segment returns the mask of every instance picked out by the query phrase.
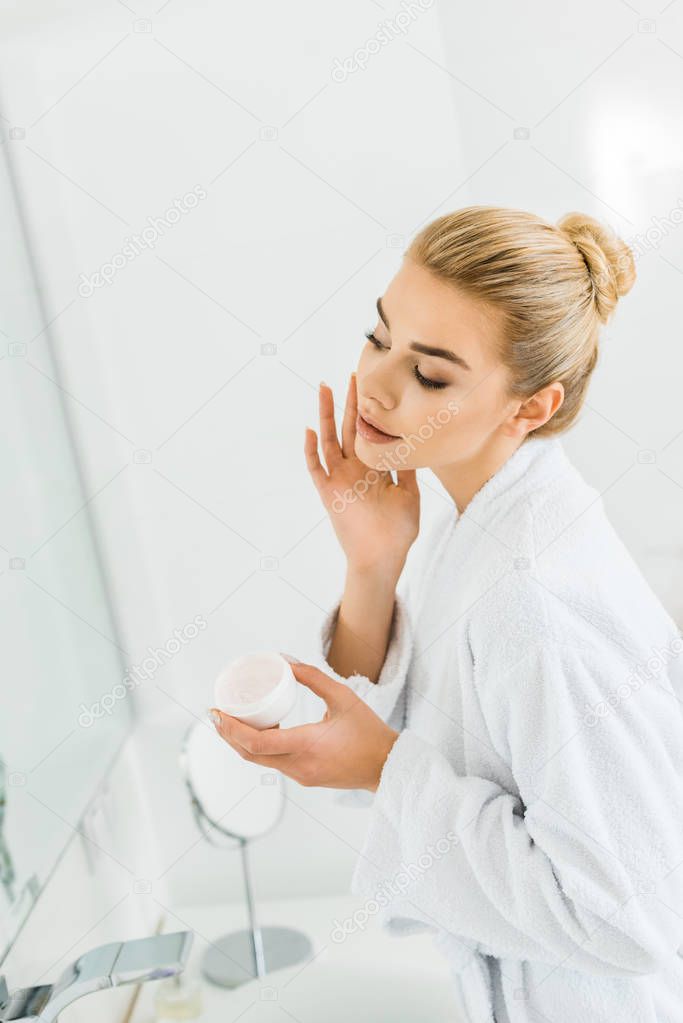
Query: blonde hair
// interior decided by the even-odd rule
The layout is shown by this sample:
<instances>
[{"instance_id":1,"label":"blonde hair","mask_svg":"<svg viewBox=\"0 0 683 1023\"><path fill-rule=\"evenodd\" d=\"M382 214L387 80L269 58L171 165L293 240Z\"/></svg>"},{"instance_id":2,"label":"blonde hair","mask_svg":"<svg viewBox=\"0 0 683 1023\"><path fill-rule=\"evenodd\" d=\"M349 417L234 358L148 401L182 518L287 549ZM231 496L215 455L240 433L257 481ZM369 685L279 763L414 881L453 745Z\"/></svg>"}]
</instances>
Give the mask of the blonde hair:
<instances>
[{"instance_id":1,"label":"blonde hair","mask_svg":"<svg viewBox=\"0 0 683 1023\"><path fill-rule=\"evenodd\" d=\"M566 431L574 422L584 402L589 379L597 361L599 327L610 319L619 298L628 292L636 279L633 251L609 227L587 215L573 211L554 224L523 210L491 206L468 206L436 219L420 231L407 248L405 256L503 314L504 327L495 352L510 371L512 397L526 400L553 381L562 381L565 399L552 417L527 436L551 435Z\"/></svg>"}]
</instances>

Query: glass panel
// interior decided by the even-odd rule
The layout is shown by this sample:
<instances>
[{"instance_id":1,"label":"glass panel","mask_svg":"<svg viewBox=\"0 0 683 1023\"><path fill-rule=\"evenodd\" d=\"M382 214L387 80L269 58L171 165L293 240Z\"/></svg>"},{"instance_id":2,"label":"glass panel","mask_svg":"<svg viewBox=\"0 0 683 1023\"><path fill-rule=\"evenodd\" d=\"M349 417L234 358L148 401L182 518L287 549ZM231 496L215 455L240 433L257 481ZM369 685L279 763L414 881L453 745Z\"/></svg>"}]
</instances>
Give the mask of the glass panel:
<instances>
[{"instance_id":1,"label":"glass panel","mask_svg":"<svg viewBox=\"0 0 683 1023\"><path fill-rule=\"evenodd\" d=\"M0 644L3 654L3 704L0 726L0 956L6 952L66 844L74 837L82 814L127 731L130 712L123 685L124 667L104 587L88 507L46 327L47 317L41 303L5 145L0 152L0 221L4 227L0 252L0 401L3 423L0 464Z\"/></svg>"}]
</instances>

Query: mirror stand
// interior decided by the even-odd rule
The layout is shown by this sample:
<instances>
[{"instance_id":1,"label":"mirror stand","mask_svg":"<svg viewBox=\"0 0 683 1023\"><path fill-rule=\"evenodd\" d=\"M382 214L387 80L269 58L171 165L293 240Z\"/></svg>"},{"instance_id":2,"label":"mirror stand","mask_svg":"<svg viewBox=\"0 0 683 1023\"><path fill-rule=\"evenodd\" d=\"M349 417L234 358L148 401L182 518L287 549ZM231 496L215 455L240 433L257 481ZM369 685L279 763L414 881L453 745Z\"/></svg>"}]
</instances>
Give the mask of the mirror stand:
<instances>
[{"instance_id":1,"label":"mirror stand","mask_svg":"<svg viewBox=\"0 0 683 1023\"><path fill-rule=\"evenodd\" d=\"M201 967L203 975L214 984L232 988L255 977L262 978L268 973L304 962L313 952L312 944L303 932L288 927L272 926L260 927L256 919L249 859L248 840L240 837L239 842L243 872L249 924L248 928L226 934L209 946L203 957Z\"/></svg>"},{"instance_id":2,"label":"mirror stand","mask_svg":"<svg viewBox=\"0 0 683 1023\"><path fill-rule=\"evenodd\" d=\"M257 978L262 978L272 972L304 962L312 956L313 948L311 941L301 930L282 926L259 926L256 915L249 852L250 839L220 825L207 813L198 796L188 769L189 738L195 729L191 727L186 737L180 759L194 817L201 834L212 845L225 849L225 844L214 841L211 831L233 839L239 844L248 917L248 927L222 936L210 944L202 957L201 972L206 979L219 986L233 988Z\"/></svg>"}]
</instances>

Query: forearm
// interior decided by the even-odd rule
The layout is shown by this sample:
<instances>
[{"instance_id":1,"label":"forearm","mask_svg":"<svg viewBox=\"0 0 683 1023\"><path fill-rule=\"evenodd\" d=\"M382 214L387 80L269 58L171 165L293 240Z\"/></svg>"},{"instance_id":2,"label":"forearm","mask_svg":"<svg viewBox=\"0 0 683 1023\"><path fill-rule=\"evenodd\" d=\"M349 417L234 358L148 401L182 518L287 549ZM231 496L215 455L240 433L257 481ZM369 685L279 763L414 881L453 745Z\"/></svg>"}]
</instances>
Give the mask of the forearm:
<instances>
[{"instance_id":1,"label":"forearm","mask_svg":"<svg viewBox=\"0 0 683 1023\"><path fill-rule=\"evenodd\" d=\"M345 586L334 633L327 657L328 664L340 675L346 678L353 674L361 674L376 683L386 656L394 609L396 585L400 576L400 569L381 571L377 569L360 570L349 567L346 575Z\"/></svg>"}]
</instances>

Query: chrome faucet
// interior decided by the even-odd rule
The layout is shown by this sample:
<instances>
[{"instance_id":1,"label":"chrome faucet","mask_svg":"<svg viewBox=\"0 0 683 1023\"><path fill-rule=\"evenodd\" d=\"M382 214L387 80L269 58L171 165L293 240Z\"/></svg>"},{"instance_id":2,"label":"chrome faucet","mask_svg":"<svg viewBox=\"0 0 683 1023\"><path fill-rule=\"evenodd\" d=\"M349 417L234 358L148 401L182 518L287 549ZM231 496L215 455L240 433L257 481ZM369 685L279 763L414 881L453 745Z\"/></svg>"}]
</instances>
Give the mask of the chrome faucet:
<instances>
[{"instance_id":1,"label":"chrome faucet","mask_svg":"<svg viewBox=\"0 0 683 1023\"><path fill-rule=\"evenodd\" d=\"M171 933L103 945L87 952L66 968L56 983L20 989L10 994L4 977L0 977L0 1023L7 1021L34 1021L42 1023L53 1023L65 1007L84 995L104 989L130 983L138 983L178 974L184 969L193 939L193 931L180 931Z\"/></svg>"}]
</instances>

